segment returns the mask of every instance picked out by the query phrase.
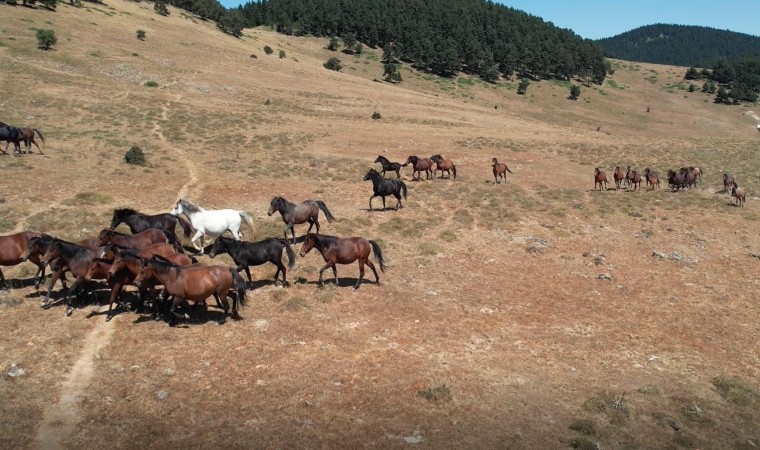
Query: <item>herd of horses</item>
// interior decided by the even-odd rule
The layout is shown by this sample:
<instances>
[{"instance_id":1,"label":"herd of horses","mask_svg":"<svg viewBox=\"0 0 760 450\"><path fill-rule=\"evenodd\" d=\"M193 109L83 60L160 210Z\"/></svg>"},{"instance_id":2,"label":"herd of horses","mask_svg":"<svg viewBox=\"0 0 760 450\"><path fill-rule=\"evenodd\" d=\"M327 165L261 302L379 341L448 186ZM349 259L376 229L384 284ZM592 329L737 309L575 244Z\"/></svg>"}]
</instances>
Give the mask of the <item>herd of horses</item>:
<instances>
[{"instance_id":1,"label":"herd of horses","mask_svg":"<svg viewBox=\"0 0 760 450\"><path fill-rule=\"evenodd\" d=\"M5 141L6 144L2 154L8 155L8 147L12 142L14 145L14 155L19 156L25 153L31 153L31 145L33 144L37 147L39 154L44 154L35 140L35 134L41 139L43 143L45 142L44 138L40 131L36 128L18 127L12 126L2 122L0 122L0 142ZM20 144L23 142L26 150L22 153Z\"/></svg>"}]
</instances>

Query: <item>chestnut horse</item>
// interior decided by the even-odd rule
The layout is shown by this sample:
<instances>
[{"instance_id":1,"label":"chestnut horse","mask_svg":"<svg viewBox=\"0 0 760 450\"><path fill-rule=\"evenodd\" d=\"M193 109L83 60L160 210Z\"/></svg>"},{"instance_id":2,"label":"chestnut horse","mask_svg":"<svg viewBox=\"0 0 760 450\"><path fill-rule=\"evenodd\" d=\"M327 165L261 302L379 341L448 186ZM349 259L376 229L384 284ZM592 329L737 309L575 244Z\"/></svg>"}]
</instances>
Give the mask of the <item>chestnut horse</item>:
<instances>
[{"instance_id":1,"label":"chestnut horse","mask_svg":"<svg viewBox=\"0 0 760 450\"><path fill-rule=\"evenodd\" d=\"M0 236L0 266L14 266L26 260L23 256L27 253L30 239L41 236L36 232L26 231L4 236ZM33 255L29 260L38 266L38 271L35 277L38 283L44 276L45 265L41 265L39 255ZM0 286L7 286L2 270L0 270Z\"/></svg>"},{"instance_id":2,"label":"chestnut horse","mask_svg":"<svg viewBox=\"0 0 760 450\"><path fill-rule=\"evenodd\" d=\"M392 162L382 155L378 155L378 157L373 161L376 163L381 163L382 169L382 177L385 178L386 171L394 171L397 175L397 179L400 179L400 169L402 166L402 164L398 162Z\"/></svg>"},{"instance_id":3,"label":"chestnut horse","mask_svg":"<svg viewBox=\"0 0 760 450\"><path fill-rule=\"evenodd\" d=\"M174 326L177 318L190 318L186 315L179 315L175 309L186 300L197 302L204 301L210 296L214 296L218 303L223 305L224 317L216 323L223 324L229 312L229 303L227 297L233 287L236 294L233 299L232 312L232 318L239 319L238 308L238 302L242 307L246 301L246 283L235 269L224 266L212 266L196 265L184 267L173 264L165 258L158 256L142 261L141 270L134 283L139 289L147 284L149 279L154 276L162 283L169 294L175 297L170 309L172 315L169 325Z\"/></svg>"},{"instance_id":4,"label":"chestnut horse","mask_svg":"<svg viewBox=\"0 0 760 450\"><path fill-rule=\"evenodd\" d=\"M444 159L439 153L430 157L431 161L432 160L436 163L436 167L433 171L433 177L435 180L438 169L442 172L441 176L443 179L443 173L446 172L448 176L455 180L456 178L456 167L452 159Z\"/></svg>"},{"instance_id":5,"label":"chestnut horse","mask_svg":"<svg viewBox=\"0 0 760 450\"><path fill-rule=\"evenodd\" d=\"M323 211L328 222L332 223L335 219L323 201L319 200L306 200L299 204L292 203L280 196L276 196L271 200L269 209L267 213L270 217L276 212L280 213L283 221L286 225L284 231L285 239L288 239L287 233L289 229L293 237L293 244L296 240L294 230L294 224L310 223L307 233L311 231L312 227L316 225L316 232L319 233L320 227L318 218L320 209Z\"/></svg>"},{"instance_id":6,"label":"chestnut horse","mask_svg":"<svg viewBox=\"0 0 760 450\"><path fill-rule=\"evenodd\" d=\"M616 189L620 189L621 185L621 184L626 177L626 175L619 166L616 166L613 175L614 180L616 185Z\"/></svg>"},{"instance_id":7,"label":"chestnut horse","mask_svg":"<svg viewBox=\"0 0 760 450\"><path fill-rule=\"evenodd\" d=\"M637 172L636 170L633 170L631 176L630 182L633 187L633 189L635 192L639 186L640 188L641 181L641 177Z\"/></svg>"},{"instance_id":8,"label":"chestnut horse","mask_svg":"<svg viewBox=\"0 0 760 450\"><path fill-rule=\"evenodd\" d=\"M648 168L646 168L644 173L647 186L650 186L650 190L654 190L656 186L658 190L660 187L659 179L657 173L653 171Z\"/></svg>"},{"instance_id":9,"label":"chestnut horse","mask_svg":"<svg viewBox=\"0 0 760 450\"><path fill-rule=\"evenodd\" d=\"M730 193L732 188L737 185L733 176L727 173L724 173L723 182L724 186L724 190L726 193Z\"/></svg>"},{"instance_id":10,"label":"chestnut horse","mask_svg":"<svg viewBox=\"0 0 760 450\"><path fill-rule=\"evenodd\" d=\"M426 172L426 180L428 180L433 172L432 168L434 164L433 160L428 158L420 158L416 156L409 156L405 163L401 166L406 166L411 163L413 167L413 173L412 180L421 181L421 172L424 171ZM418 175L415 179L415 173Z\"/></svg>"},{"instance_id":11,"label":"chestnut horse","mask_svg":"<svg viewBox=\"0 0 760 450\"><path fill-rule=\"evenodd\" d=\"M303 245L300 251L300 256L304 257L313 248L318 248L326 263L319 271L319 284L323 286L323 272L332 267L336 286L338 282L336 264L350 264L358 260L360 273L354 289L359 289L365 273L364 267L365 263L370 267L376 278L376 283L379 284L379 277L374 265L369 259L369 252L373 251L383 273L386 267L381 250L376 241L366 239L361 237L341 238L335 236L319 235L310 233L305 236Z\"/></svg>"},{"instance_id":12,"label":"chestnut horse","mask_svg":"<svg viewBox=\"0 0 760 450\"><path fill-rule=\"evenodd\" d=\"M103 246L110 244L114 244L129 248L140 250L158 243L167 243L169 240L167 236L167 231L155 228L151 228L137 234L129 235L117 232L111 229L103 229L98 236L99 240L98 245Z\"/></svg>"},{"instance_id":13,"label":"chestnut horse","mask_svg":"<svg viewBox=\"0 0 760 450\"><path fill-rule=\"evenodd\" d=\"M506 183L506 172L513 173L506 164L498 162L497 158L493 157L492 162L493 173L495 180L495 184L499 184L499 177Z\"/></svg>"},{"instance_id":14,"label":"chestnut horse","mask_svg":"<svg viewBox=\"0 0 760 450\"><path fill-rule=\"evenodd\" d=\"M38 149L39 155L44 155L39 146L35 140L35 133L39 136L43 143L45 143L44 137L39 130L35 128L35 129L23 127L17 127L20 133L19 140L23 139L25 143L26 149L26 153L31 153L31 144L34 144Z\"/></svg>"},{"instance_id":15,"label":"chestnut horse","mask_svg":"<svg viewBox=\"0 0 760 450\"><path fill-rule=\"evenodd\" d=\"M603 170L602 172L597 166L595 169L595 185L594 190L596 190L596 186L599 185L600 190L602 190L602 185L604 186L604 190L607 190L607 179L606 174Z\"/></svg>"}]
</instances>

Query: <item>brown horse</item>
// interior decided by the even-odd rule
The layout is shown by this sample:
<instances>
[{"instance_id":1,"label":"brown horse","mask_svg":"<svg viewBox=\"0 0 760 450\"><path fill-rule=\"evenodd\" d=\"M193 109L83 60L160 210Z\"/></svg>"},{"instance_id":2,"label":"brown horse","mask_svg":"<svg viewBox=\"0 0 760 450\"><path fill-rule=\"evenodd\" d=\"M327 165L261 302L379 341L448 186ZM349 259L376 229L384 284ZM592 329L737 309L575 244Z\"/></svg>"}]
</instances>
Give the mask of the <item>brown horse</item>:
<instances>
[{"instance_id":1,"label":"brown horse","mask_svg":"<svg viewBox=\"0 0 760 450\"><path fill-rule=\"evenodd\" d=\"M726 193L730 193L732 188L737 185L733 176L727 173L724 173L723 182L724 186L724 190Z\"/></svg>"},{"instance_id":2,"label":"brown horse","mask_svg":"<svg viewBox=\"0 0 760 450\"><path fill-rule=\"evenodd\" d=\"M38 152L42 155L44 155L39 146L35 140L35 133L39 136L43 143L45 143L44 137L38 129L27 128L23 127L19 127L20 134L19 138L25 140L26 149L26 153L31 153L31 144L33 144L38 148Z\"/></svg>"},{"instance_id":3,"label":"brown horse","mask_svg":"<svg viewBox=\"0 0 760 450\"><path fill-rule=\"evenodd\" d=\"M173 245L161 243L152 245L138 252L132 249L116 246L109 246L108 249L113 252L113 261L97 258L93 260L85 278L89 280L101 269L97 266L102 262L108 263L106 280L111 287L111 293L106 320L108 321L113 317L112 312L113 303L119 296L124 286L133 282L141 269L142 259L158 255L163 257L175 264L185 266L196 263L195 259L185 254L177 253ZM140 291L140 298L144 301L147 290L161 283L155 278L148 281Z\"/></svg>"},{"instance_id":4,"label":"brown horse","mask_svg":"<svg viewBox=\"0 0 760 450\"><path fill-rule=\"evenodd\" d=\"M641 180L641 176L638 174L636 170L632 170L631 178L630 182L633 187L633 189L635 192L639 186L640 188Z\"/></svg>"},{"instance_id":5,"label":"brown horse","mask_svg":"<svg viewBox=\"0 0 760 450\"><path fill-rule=\"evenodd\" d=\"M186 300L197 302L204 301L210 296L214 296L218 303L223 305L224 316L218 323L223 324L229 311L229 304L227 297L233 287L236 294L233 299L232 312L232 317L236 319L240 317L236 308L245 304L247 287L245 282L235 269L224 266L207 266L197 265L186 267L174 265L169 261L160 257L154 257L147 260L142 260L141 270L134 283L138 288L142 288L153 275L162 283L169 294L174 296L174 300L170 309L172 315L169 325L175 325L177 317L188 319L187 315L180 316L175 309Z\"/></svg>"},{"instance_id":6,"label":"brown horse","mask_svg":"<svg viewBox=\"0 0 760 450\"><path fill-rule=\"evenodd\" d=\"M626 175L619 166L616 166L613 175L614 180L616 185L616 189L620 189L621 185L621 184L626 177Z\"/></svg>"},{"instance_id":7,"label":"brown horse","mask_svg":"<svg viewBox=\"0 0 760 450\"><path fill-rule=\"evenodd\" d=\"M597 166L595 169L595 185L594 189L595 191L598 184L601 191L602 189L602 184L604 187L605 192L607 189L607 179L606 174L603 170L602 172Z\"/></svg>"},{"instance_id":8,"label":"brown horse","mask_svg":"<svg viewBox=\"0 0 760 450\"><path fill-rule=\"evenodd\" d=\"M655 190L655 188L659 189L660 187L659 179L657 173L653 171L648 168L646 168L644 173L647 186L649 186L651 190Z\"/></svg>"},{"instance_id":9,"label":"brown horse","mask_svg":"<svg viewBox=\"0 0 760 450\"><path fill-rule=\"evenodd\" d=\"M319 235L310 233L305 236L303 245L300 251L300 256L304 257L313 248L317 248L321 253L326 263L319 271L319 284L323 286L323 272L332 267L336 286L338 282L336 264L350 264L358 260L359 264L360 275L353 289L358 289L365 274L364 265L367 264L372 270L376 278L375 282L379 284L379 277L374 265L369 259L369 253L373 251L382 271L386 268L381 250L376 241L359 237L345 238L339 238L335 236Z\"/></svg>"},{"instance_id":10,"label":"brown horse","mask_svg":"<svg viewBox=\"0 0 760 450\"><path fill-rule=\"evenodd\" d=\"M297 205L288 201L284 197L277 196L271 199L269 211L266 213L270 216L276 212L280 213L283 221L286 225L284 231L285 239L288 239L287 233L289 229L293 237L293 243L296 242L294 230L294 224L300 224L308 222L310 225L306 233L311 231L312 227L316 225L316 232L319 233L320 227L318 219L320 209L324 212L328 222L332 223L335 219L323 201L319 200L307 200Z\"/></svg>"},{"instance_id":11,"label":"brown horse","mask_svg":"<svg viewBox=\"0 0 760 450\"><path fill-rule=\"evenodd\" d=\"M499 178L502 178L503 181L506 182L506 172L513 173L506 164L498 162L497 158L493 157L492 162L493 173L495 180L495 184L499 184Z\"/></svg>"},{"instance_id":12,"label":"brown horse","mask_svg":"<svg viewBox=\"0 0 760 450\"><path fill-rule=\"evenodd\" d=\"M746 200L746 191L744 188L738 187L735 183L731 190L732 204L736 198L736 206L743 207Z\"/></svg>"},{"instance_id":13,"label":"brown horse","mask_svg":"<svg viewBox=\"0 0 760 450\"><path fill-rule=\"evenodd\" d=\"M0 266L14 266L24 261L29 260L38 266L38 271L35 277L40 281L44 276L45 265L41 264L39 254L29 258L23 258L28 251L30 239L41 236L36 232L26 231L4 236L0 236ZM7 286L2 270L0 270L0 286Z\"/></svg>"},{"instance_id":14,"label":"brown horse","mask_svg":"<svg viewBox=\"0 0 760 450\"><path fill-rule=\"evenodd\" d=\"M431 161L432 160L436 163L436 167L433 171L433 177L435 180L438 169L442 172L441 176L443 179L443 173L446 172L448 176L455 180L456 178L456 167L452 159L444 159L439 153L430 157Z\"/></svg>"},{"instance_id":15,"label":"brown horse","mask_svg":"<svg viewBox=\"0 0 760 450\"><path fill-rule=\"evenodd\" d=\"M70 315L73 311L73 307L71 303L71 294L76 292L85 282L85 277L88 273L91 261L95 258L102 258L104 254L104 248L94 250L69 242L58 239L53 239L52 243L47 250L41 259L41 263L46 265L59 258L62 260L76 278L69 289L66 295L67 304L66 315ZM101 266L101 269L92 275L91 279L105 279L107 275L107 267ZM49 307L51 304L49 296L53 286L54 280L53 280L45 298L42 303L42 307Z\"/></svg>"},{"instance_id":16,"label":"brown horse","mask_svg":"<svg viewBox=\"0 0 760 450\"><path fill-rule=\"evenodd\" d=\"M117 232L111 229L103 229L98 236L98 245L103 246L110 244L114 244L133 249L140 250L158 243L167 243L169 240L166 231L161 229L151 228L142 232L133 235L129 235Z\"/></svg>"},{"instance_id":17,"label":"brown horse","mask_svg":"<svg viewBox=\"0 0 760 450\"><path fill-rule=\"evenodd\" d=\"M421 181L421 172L424 171L426 172L426 180L428 180L433 172L432 168L434 164L434 160L427 158L420 158L416 156L409 156L405 163L401 166L408 166L411 162L413 169L413 173L412 180ZM415 178L415 173L417 174L417 178Z\"/></svg>"}]
</instances>

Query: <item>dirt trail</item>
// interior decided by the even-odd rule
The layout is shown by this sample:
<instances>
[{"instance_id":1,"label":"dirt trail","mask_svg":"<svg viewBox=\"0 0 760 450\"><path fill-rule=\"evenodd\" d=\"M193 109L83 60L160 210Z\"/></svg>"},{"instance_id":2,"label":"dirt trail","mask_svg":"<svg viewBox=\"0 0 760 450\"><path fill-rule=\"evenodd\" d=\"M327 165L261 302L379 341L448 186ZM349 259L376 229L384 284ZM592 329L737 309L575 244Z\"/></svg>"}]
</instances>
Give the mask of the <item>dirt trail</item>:
<instances>
[{"instance_id":1,"label":"dirt trail","mask_svg":"<svg viewBox=\"0 0 760 450\"><path fill-rule=\"evenodd\" d=\"M62 443L75 432L77 426L81 420L81 413L79 409L79 400L89 385L94 372L94 361L100 351L109 344L115 329L111 321L104 321L100 315L96 317L101 317L93 329L85 339L80 355L60 388L59 401L45 411L35 439L42 449L56 449L63 448ZM158 120L154 126L153 131L159 138L163 145L176 153L182 162L187 168L189 179L179 190L177 196L181 198L189 194L196 195L200 193L201 187L197 175L197 169L195 163L180 149L169 143L163 134L160 122ZM162 108L161 120L166 122L171 102L167 102ZM16 225L17 230L23 223L23 219ZM181 95L177 95L176 101L181 100ZM100 308L104 310L109 306L105 305ZM34 213L47 209L43 208Z\"/></svg>"}]
</instances>

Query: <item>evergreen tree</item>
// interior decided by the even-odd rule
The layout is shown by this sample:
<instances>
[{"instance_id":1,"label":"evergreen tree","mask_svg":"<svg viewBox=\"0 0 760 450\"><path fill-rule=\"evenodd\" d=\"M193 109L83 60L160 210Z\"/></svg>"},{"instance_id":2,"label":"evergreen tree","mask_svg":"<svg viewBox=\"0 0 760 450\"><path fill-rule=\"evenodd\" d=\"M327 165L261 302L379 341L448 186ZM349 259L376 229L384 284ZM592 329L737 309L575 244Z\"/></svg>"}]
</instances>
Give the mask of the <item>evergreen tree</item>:
<instances>
[{"instance_id":1,"label":"evergreen tree","mask_svg":"<svg viewBox=\"0 0 760 450\"><path fill-rule=\"evenodd\" d=\"M386 81L394 83L398 83L402 81L401 73L400 73L398 64L390 63L386 63L384 66L384 76Z\"/></svg>"},{"instance_id":2,"label":"evergreen tree","mask_svg":"<svg viewBox=\"0 0 760 450\"><path fill-rule=\"evenodd\" d=\"M383 47L383 54L381 60L383 63L394 64L398 62L398 60L396 56L394 47L392 43L388 42Z\"/></svg>"},{"instance_id":3,"label":"evergreen tree","mask_svg":"<svg viewBox=\"0 0 760 450\"><path fill-rule=\"evenodd\" d=\"M37 43L37 47L40 49L47 50L57 43L57 38L53 30L48 30L38 29L36 32Z\"/></svg>"},{"instance_id":4,"label":"evergreen tree","mask_svg":"<svg viewBox=\"0 0 760 450\"><path fill-rule=\"evenodd\" d=\"M322 65L326 68L330 70L339 71L342 69L342 65L340 63L340 59L336 57L331 57Z\"/></svg>"},{"instance_id":5,"label":"evergreen tree","mask_svg":"<svg viewBox=\"0 0 760 450\"><path fill-rule=\"evenodd\" d=\"M244 19L242 13L238 10L232 10L224 13L219 19L217 25L223 32L241 38L244 25Z\"/></svg>"},{"instance_id":6,"label":"evergreen tree","mask_svg":"<svg viewBox=\"0 0 760 450\"><path fill-rule=\"evenodd\" d=\"M349 53L353 53L355 47L357 43L357 40L354 34L350 32L343 35L342 39L344 44L344 52Z\"/></svg>"},{"instance_id":7,"label":"evergreen tree","mask_svg":"<svg viewBox=\"0 0 760 450\"><path fill-rule=\"evenodd\" d=\"M715 100L716 103L727 103L729 102L729 98L728 93L725 88L722 86L718 89Z\"/></svg>"},{"instance_id":8,"label":"evergreen tree","mask_svg":"<svg viewBox=\"0 0 760 450\"><path fill-rule=\"evenodd\" d=\"M169 13L165 0L156 0L154 4L154 11L159 14L163 16L167 16L170 14Z\"/></svg>"},{"instance_id":9,"label":"evergreen tree","mask_svg":"<svg viewBox=\"0 0 760 450\"><path fill-rule=\"evenodd\" d=\"M339 41L337 37L336 36L332 36L326 48L327 49L331 51L335 51L337 50L339 45Z\"/></svg>"},{"instance_id":10,"label":"evergreen tree","mask_svg":"<svg viewBox=\"0 0 760 450\"><path fill-rule=\"evenodd\" d=\"M694 80L698 79L699 75L696 68L692 66L687 71L684 77L684 79L689 80Z\"/></svg>"}]
</instances>

